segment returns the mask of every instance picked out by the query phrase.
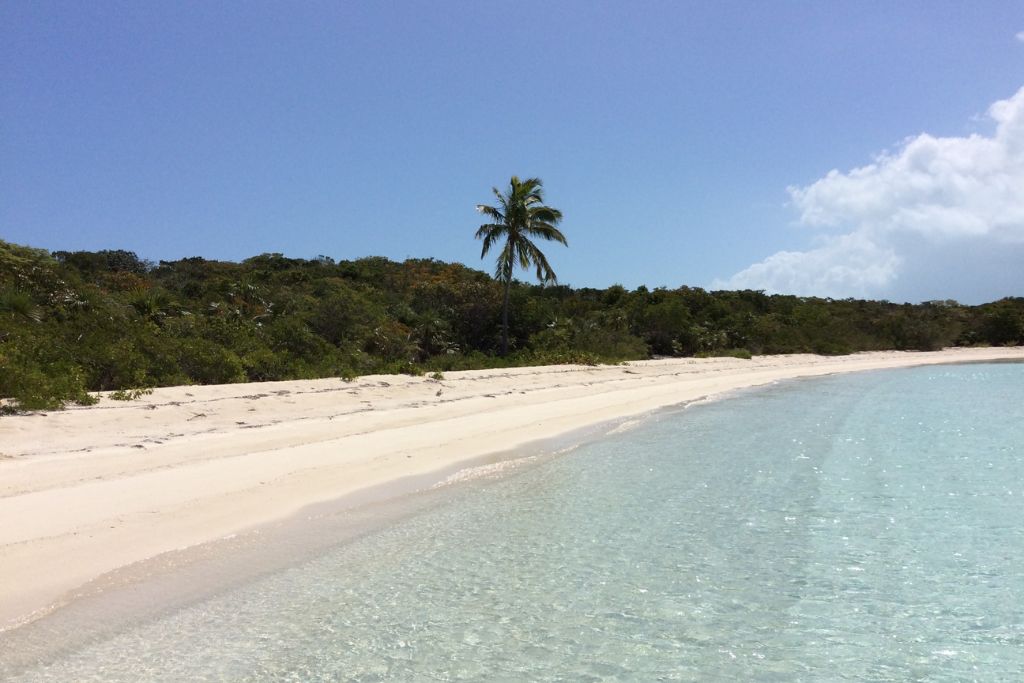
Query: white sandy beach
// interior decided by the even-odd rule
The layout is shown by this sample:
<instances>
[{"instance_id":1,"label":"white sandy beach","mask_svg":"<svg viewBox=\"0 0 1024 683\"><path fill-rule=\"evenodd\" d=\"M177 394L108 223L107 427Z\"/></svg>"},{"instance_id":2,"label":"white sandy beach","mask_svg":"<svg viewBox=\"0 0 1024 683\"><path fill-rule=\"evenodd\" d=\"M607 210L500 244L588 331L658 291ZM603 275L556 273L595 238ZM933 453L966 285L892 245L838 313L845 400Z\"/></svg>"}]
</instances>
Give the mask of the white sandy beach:
<instances>
[{"instance_id":1,"label":"white sandy beach","mask_svg":"<svg viewBox=\"0 0 1024 683\"><path fill-rule=\"evenodd\" d=\"M161 389L130 403L106 399L92 407L0 418L0 630L12 628L67 602L77 588L107 572L175 550L204 543L295 514L304 507L412 476L442 476L487 454L501 452L611 420L640 415L662 407L790 378L927 364L1005 359L1024 360L1024 348L955 349L932 353L877 352L838 357L802 355L727 359L672 359L597 367L563 366L447 373L443 380L403 376L369 376L349 382L337 379Z\"/></svg>"}]
</instances>

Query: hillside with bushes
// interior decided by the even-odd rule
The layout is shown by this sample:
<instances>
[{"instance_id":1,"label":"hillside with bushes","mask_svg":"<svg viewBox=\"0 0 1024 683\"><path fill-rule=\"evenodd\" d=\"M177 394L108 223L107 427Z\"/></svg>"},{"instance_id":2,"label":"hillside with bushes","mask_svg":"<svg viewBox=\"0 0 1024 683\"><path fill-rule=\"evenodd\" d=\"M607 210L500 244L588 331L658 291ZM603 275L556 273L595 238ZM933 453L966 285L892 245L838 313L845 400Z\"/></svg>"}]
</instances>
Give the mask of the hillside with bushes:
<instances>
[{"instance_id":1,"label":"hillside with bushes","mask_svg":"<svg viewBox=\"0 0 1024 683\"><path fill-rule=\"evenodd\" d=\"M510 298L509 354L501 355L502 286L484 272L455 263L416 258L399 263L378 256L339 262L325 256L306 260L265 253L237 263L194 258L150 263L127 251L49 252L0 241L0 397L7 399L5 409L52 409L70 401L85 403L94 400L88 392L122 389L121 397L148 387L395 373L441 372L460 369L560 363L606 363L657 356L735 355L797 353L841 354L869 350L930 350L959 345L1013 345L1024 341L1024 298L1009 298L976 307L945 301L910 304L773 295L755 291L710 291L689 287L628 290L618 285L603 289L513 283Z\"/></svg>"}]
</instances>

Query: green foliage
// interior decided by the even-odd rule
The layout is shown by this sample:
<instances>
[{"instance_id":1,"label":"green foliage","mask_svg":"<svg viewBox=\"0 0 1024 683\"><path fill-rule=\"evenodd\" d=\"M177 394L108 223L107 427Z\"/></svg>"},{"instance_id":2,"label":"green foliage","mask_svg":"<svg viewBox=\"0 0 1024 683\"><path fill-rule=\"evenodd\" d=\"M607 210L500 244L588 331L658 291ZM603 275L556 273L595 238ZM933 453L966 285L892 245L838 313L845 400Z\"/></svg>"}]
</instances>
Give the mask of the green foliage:
<instances>
[{"instance_id":1,"label":"green foliage","mask_svg":"<svg viewBox=\"0 0 1024 683\"><path fill-rule=\"evenodd\" d=\"M111 392L108 396L111 400L124 401L129 401L136 400L142 397L142 396L152 394L153 390L152 388L133 388L131 389L121 389Z\"/></svg>"},{"instance_id":2,"label":"green foliage","mask_svg":"<svg viewBox=\"0 0 1024 683\"><path fill-rule=\"evenodd\" d=\"M226 384L246 381L245 367L238 355L231 350L206 339L195 337L179 347L178 363L184 373L191 381L201 384Z\"/></svg>"},{"instance_id":3,"label":"green foliage","mask_svg":"<svg viewBox=\"0 0 1024 683\"><path fill-rule=\"evenodd\" d=\"M1022 311L1022 299L1005 299L986 306L979 332L980 339L990 344L997 345L1016 345L1024 342L1024 311Z\"/></svg>"},{"instance_id":4,"label":"green foliage","mask_svg":"<svg viewBox=\"0 0 1024 683\"><path fill-rule=\"evenodd\" d=\"M53 253L53 257L63 264L69 265L85 276L94 277L100 274L115 272L131 273L141 275L149 270L150 264L143 261L133 252L122 250L104 250L96 252L89 252L79 251L75 252L59 251Z\"/></svg>"},{"instance_id":5,"label":"green foliage","mask_svg":"<svg viewBox=\"0 0 1024 683\"><path fill-rule=\"evenodd\" d=\"M10 318L20 318L37 323L43 322L43 309L35 303L31 295L23 291L5 288L0 290L0 316L6 316Z\"/></svg>"},{"instance_id":6,"label":"green foliage","mask_svg":"<svg viewBox=\"0 0 1024 683\"><path fill-rule=\"evenodd\" d=\"M752 357L750 350L743 348L732 348L728 349L718 349L711 351L698 352L695 357L702 358L727 357L750 360Z\"/></svg>"},{"instance_id":7,"label":"green foliage","mask_svg":"<svg viewBox=\"0 0 1024 683\"><path fill-rule=\"evenodd\" d=\"M838 354L881 349L931 350L953 345L1008 345L1024 342L1024 298L1010 298L972 308L948 301L913 305L769 295L755 291L711 292L691 287L628 290L618 284L604 290L496 281L484 272L425 258L398 263L379 257L337 262L325 256L307 260L266 253L238 264L193 258L149 264L130 252L46 252L0 241L0 395L6 411L52 409L69 402L92 403L91 391L114 391L113 398L137 397L141 387L325 377L351 378L368 373L428 374L438 380L450 371L566 363L594 365L658 356L726 356L746 358L751 354L806 353ZM503 356L503 312L507 283L509 354Z\"/></svg>"},{"instance_id":8,"label":"green foliage","mask_svg":"<svg viewBox=\"0 0 1024 683\"><path fill-rule=\"evenodd\" d=\"M397 360L399 361L384 362L374 366L373 374L403 374L413 376L423 376L425 372L424 368L411 361L405 360Z\"/></svg>"},{"instance_id":9,"label":"green foliage","mask_svg":"<svg viewBox=\"0 0 1024 683\"><path fill-rule=\"evenodd\" d=\"M598 314L591 314L581 318L557 319L529 338L528 349L540 364L561 363L576 363L592 365L601 362L613 363L625 360L644 358L648 356L647 347L642 340L625 329L623 320L614 316L609 319ZM557 360L543 361L548 358Z\"/></svg>"},{"instance_id":10,"label":"green foliage","mask_svg":"<svg viewBox=\"0 0 1024 683\"><path fill-rule=\"evenodd\" d=\"M595 366L601 363L600 358L595 354L585 351L573 349L563 350L545 350L526 353L521 355L516 359L522 366L537 365L552 365L569 364Z\"/></svg>"},{"instance_id":11,"label":"green foliage","mask_svg":"<svg viewBox=\"0 0 1024 683\"><path fill-rule=\"evenodd\" d=\"M8 399L9 403L4 406L7 410L45 410L61 408L67 401L89 406L98 400L87 393L84 374L81 369L32 337L8 338L0 345L0 397Z\"/></svg>"}]
</instances>

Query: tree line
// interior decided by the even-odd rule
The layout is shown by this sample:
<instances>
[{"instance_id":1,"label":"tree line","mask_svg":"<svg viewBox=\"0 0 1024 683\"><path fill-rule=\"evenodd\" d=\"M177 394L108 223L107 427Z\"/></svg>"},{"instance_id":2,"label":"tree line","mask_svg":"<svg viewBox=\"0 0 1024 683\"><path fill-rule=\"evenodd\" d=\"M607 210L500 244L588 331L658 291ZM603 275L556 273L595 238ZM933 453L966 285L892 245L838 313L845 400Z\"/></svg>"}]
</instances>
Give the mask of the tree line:
<instances>
[{"instance_id":1,"label":"tree line","mask_svg":"<svg viewBox=\"0 0 1024 683\"><path fill-rule=\"evenodd\" d=\"M949 346L1014 345L1024 340L1024 298L1008 298L976 307L943 300L913 305L875 301L770 295L757 291L706 291L700 288L576 288L549 283L536 285L489 275L461 264L420 258L397 262L380 257L337 261L324 255L310 260L263 253L238 263L194 258L151 263L126 250L50 252L0 241L0 393L8 409L52 409L70 401L91 402L90 392L119 389L121 397L147 387L363 375L374 373L418 373L532 364L607 363L653 357L798 353L841 354L869 350L934 350ZM507 340L502 317L508 311Z\"/></svg>"}]
</instances>

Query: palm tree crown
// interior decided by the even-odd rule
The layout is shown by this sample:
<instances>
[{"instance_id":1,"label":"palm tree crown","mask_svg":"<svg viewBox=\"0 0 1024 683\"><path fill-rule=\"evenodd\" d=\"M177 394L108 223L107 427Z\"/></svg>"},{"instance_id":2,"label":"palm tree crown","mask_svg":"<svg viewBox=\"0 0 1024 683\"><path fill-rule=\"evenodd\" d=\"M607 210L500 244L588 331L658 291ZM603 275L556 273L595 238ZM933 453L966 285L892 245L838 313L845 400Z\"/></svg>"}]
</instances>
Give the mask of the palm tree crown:
<instances>
[{"instance_id":1,"label":"palm tree crown","mask_svg":"<svg viewBox=\"0 0 1024 683\"><path fill-rule=\"evenodd\" d=\"M512 175L508 190L504 193L497 188L492 188L498 202L497 206L477 205L477 211L490 218L492 222L481 225L476 233L476 238L483 240L481 258L487 255L491 247L504 239L504 243L496 260L495 277L504 283L502 354L507 353L508 341L508 307L511 281L516 266L526 269L533 265L536 269L536 277L543 283L554 283L558 280L546 257L530 238L539 238L558 242L567 246L567 239L556 226L562 219L561 211L543 204L542 180L535 178L521 179Z\"/></svg>"}]
</instances>

